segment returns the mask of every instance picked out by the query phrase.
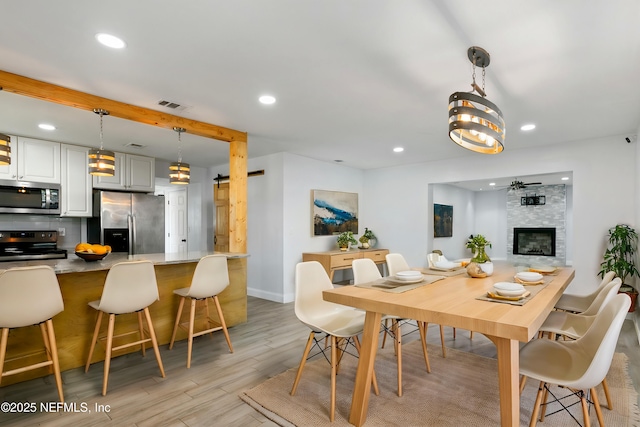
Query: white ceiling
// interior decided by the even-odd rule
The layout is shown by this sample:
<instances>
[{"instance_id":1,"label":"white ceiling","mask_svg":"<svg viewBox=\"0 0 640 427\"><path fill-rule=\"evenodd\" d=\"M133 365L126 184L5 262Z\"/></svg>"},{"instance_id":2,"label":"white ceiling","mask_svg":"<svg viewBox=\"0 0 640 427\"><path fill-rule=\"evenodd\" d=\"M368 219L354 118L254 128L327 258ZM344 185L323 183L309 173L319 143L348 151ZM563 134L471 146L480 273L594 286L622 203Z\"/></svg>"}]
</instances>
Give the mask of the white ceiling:
<instances>
[{"instance_id":1,"label":"white ceiling","mask_svg":"<svg viewBox=\"0 0 640 427\"><path fill-rule=\"evenodd\" d=\"M467 58L467 47L478 45L491 53L491 64L486 70L486 96L503 110L507 126L506 151L614 135L633 137L640 124L640 3L636 0L538 0L448 1L340 0L241 0L227 1L113 0L106 2L32 0L3 2L0 30L0 69L107 98L248 132L250 157L285 151L325 161L343 160L345 166L367 169L467 156L483 156L458 147L447 138L447 99L452 92L470 90L472 66ZM99 121L96 114L0 91L0 132L98 147ZM177 159L177 133L112 117L104 117L104 146L113 150L138 153L172 161ZM201 168L228 162L228 144L187 134L183 134L183 160ZM123 38L129 44L125 50L113 50L98 44L93 37L98 32L107 32ZM176 113L156 104L164 99L188 106ZM268 107L257 103L258 96L266 93L277 96L277 103ZM40 131L36 124L46 121L59 127L55 132ZM522 123L536 123L537 129L527 134L519 130ZM140 150L125 147L129 142L147 146ZM404 153L392 153L394 146L404 146Z\"/></svg>"}]
</instances>

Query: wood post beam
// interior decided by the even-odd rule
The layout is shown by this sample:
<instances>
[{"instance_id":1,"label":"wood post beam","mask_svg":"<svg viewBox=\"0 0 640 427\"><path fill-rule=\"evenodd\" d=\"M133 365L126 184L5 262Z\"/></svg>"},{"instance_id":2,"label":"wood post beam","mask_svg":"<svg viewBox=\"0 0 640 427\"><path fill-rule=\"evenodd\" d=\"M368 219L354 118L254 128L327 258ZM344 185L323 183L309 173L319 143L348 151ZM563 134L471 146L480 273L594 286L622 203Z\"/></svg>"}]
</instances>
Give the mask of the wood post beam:
<instances>
[{"instance_id":1,"label":"wood post beam","mask_svg":"<svg viewBox=\"0 0 640 427\"><path fill-rule=\"evenodd\" d=\"M247 247L247 182L248 178L247 171L247 143L242 141L231 141L230 148L229 215L229 251L233 252L246 253Z\"/></svg>"},{"instance_id":2,"label":"wood post beam","mask_svg":"<svg viewBox=\"0 0 640 427\"><path fill-rule=\"evenodd\" d=\"M219 126L177 116L109 99L37 80L0 70L0 87L4 91L39 99L50 102L90 111L99 108L109 111L111 116L130 120L171 130L175 127L181 127L187 129L187 133L227 142L238 141L247 141L247 133Z\"/></svg>"}]
</instances>

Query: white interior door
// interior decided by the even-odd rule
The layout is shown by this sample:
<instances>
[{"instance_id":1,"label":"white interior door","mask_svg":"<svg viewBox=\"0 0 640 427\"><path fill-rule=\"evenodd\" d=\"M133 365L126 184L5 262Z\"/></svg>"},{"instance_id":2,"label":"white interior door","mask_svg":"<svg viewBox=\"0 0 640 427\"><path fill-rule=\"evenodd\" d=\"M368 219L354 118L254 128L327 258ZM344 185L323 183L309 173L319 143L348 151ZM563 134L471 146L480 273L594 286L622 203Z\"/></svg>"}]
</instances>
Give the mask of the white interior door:
<instances>
[{"instance_id":1,"label":"white interior door","mask_svg":"<svg viewBox=\"0 0 640 427\"><path fill-rule=\"evenodd\" d=\"M169 221L169 231L168 235L169 241L169 252L174 253L186 253L188 249L187 234L188 236L187 211L187 188L181 188L165 192L168 201Z\"/></svg>"}]
</instances>

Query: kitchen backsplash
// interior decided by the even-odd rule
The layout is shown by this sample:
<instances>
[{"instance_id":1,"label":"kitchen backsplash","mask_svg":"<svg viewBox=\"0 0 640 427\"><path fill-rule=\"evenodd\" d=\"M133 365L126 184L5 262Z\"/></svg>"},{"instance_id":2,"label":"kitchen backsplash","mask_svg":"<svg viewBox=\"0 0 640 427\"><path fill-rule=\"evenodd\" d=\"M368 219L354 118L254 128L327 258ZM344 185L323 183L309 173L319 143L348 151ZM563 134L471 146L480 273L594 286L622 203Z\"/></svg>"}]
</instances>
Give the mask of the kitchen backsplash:
<instances>
[{"instance_id":1,"label":"kitchen backsplash","mask_svg":"<svg viewBox=\"0 0 640 427\"><path fill-rule=\"evenodd\" d=\"M0 230L8 230L12 231L17 230L51 230L58 231L58 247L72 252L76 244L82 241L82 231L83 225L86 221L81 218L63 218L50 215L5 214L0 214ZM61 229L64 229L64 236L61 235Z\"/></svg>"}]
</instances>

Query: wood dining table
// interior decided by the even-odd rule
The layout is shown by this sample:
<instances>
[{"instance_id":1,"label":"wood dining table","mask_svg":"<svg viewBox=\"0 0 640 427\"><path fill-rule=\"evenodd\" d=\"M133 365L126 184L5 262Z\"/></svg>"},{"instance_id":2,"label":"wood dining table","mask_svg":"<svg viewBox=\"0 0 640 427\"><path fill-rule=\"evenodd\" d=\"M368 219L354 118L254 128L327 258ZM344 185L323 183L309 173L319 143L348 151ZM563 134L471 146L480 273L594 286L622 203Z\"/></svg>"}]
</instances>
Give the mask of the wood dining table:
<instances>
[{"instance_id":1,"label":"wood dining table","mask_svg":"<svg viewBox=\"0 0 640 427\"><path fill-rule=\"evenodd\" d=\"M381 318L383 314L470 330L485 335L495 344L497 350L498 380L500 399L499 403L502 427L518 426L520 415L519 380L519 345L532 339L574 276L574 269L562 266L546 278L546 285L523 305L514 305L503 302L480 300L498 282L513 282L516 268L507 262L494 262L494 274L485 278L472 278L465 273L447 277L405 292L394 293L373 287L345 286L322 292L324 300L365 310L366 314L360 354L352 399L349 421L352 425L361 426L366 422L371 383L379 337Z\"/></svg>"}]
</instances>

